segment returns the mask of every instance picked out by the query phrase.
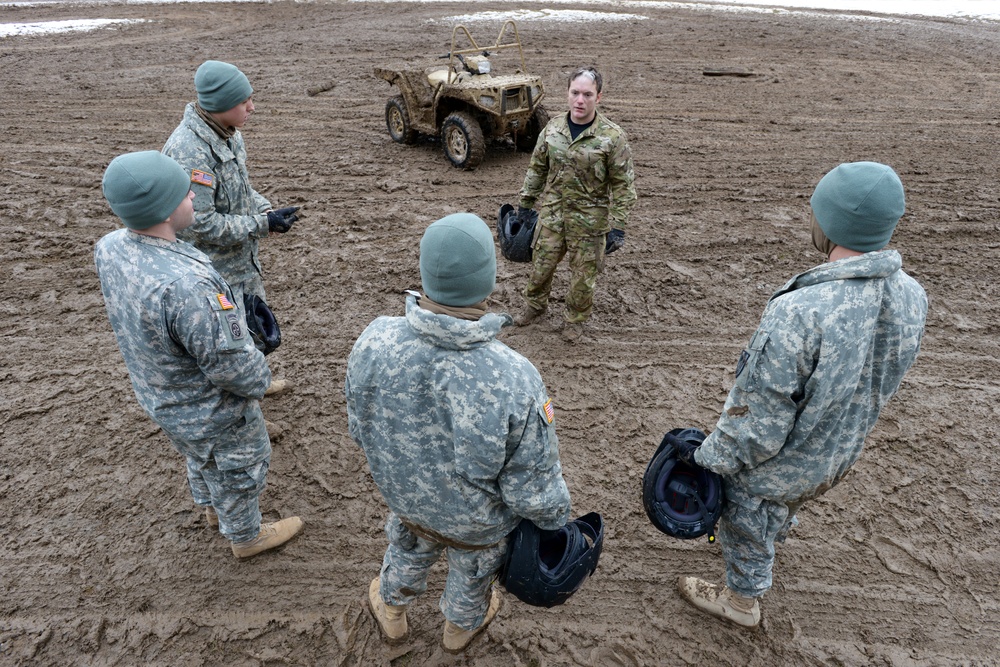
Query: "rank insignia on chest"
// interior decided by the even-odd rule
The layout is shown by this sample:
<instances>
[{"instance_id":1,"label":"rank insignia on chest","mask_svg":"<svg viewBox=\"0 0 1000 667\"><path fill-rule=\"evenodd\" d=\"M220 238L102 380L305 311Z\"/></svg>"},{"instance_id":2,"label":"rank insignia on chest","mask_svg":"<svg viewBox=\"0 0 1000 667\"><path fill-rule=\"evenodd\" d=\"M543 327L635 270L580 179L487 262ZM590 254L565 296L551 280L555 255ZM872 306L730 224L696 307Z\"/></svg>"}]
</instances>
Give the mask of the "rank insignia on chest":
<instances>
[{"instance_id":1,"label":"rank insignia on chest","mask_svg":"<svg viewBox=\"0 0 1000 667\"><path fill-rule=\"evenodd\" d=\"M547 420L551 424L554 420L554 410L551 398L544 403L543 407Z\"/></svg>"},{"instance_id":2,"label":"rank insignia on chest","mask_svg":"<svg viewBox=\"0 0 1000 667\"><path fill-rule=\"evenodd\" d=\"M227 297L224 293L220 293L216 295L219 302L223 310L228 310L236 308Z\"/></svg>"},{"instance_id":3,"label":"rank insignia on chest","mask_svg":"<svg viewBox=\"0 0 1000 667\"><path fill-rule=\"evenodd\" d=\"M191 181L192 183L209 187L214 187L214 175L210 173L199 170L192 170L191 175Z\"/></svg>"}]
</instances>

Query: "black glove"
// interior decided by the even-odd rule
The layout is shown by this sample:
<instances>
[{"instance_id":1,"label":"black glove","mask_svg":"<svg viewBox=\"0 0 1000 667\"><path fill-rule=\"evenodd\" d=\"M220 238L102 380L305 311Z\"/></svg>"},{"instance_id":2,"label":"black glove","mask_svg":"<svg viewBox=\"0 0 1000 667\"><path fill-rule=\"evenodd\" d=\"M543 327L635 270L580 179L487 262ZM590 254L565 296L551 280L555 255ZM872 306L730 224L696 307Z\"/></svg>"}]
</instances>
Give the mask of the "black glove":
<instances>
[{"instance_id":1,"label":"black glove","mask_svg":"<svg viewBox=\"0 0 1000 667\"><path fill-rule=\"evenodd\" d=\"M530 220L534 210L530 208L526 208L522 206L518 206L517 215L517 221L523 225L528 224Z\"/></svg>"},{"instance_id":2,"label":"black glove","mask_svg":"<svg viewBox=\"0 0 1000 667\"><path fill-rule=\"evenodd\" d=\"M678 452L678 458L682 461L691 465L698 465L694 457L695 452L699 447L685 441L681 441L681 446Z\"/></svg>"},{"instance_id":3,"label":"black glove","mask_svg":"<svg viewBox=\"0 0 1000 667\"><path fill-rule=\"evenodd\" d=\"M273 233L284 233L290 230L294 222L299 219L296 213L300 207L287 207L276 210L268 211L267 215L269 231Z\"/></svg>"},{"instance_id":4,"label":"black glove","mask_svg":"<svg viewBox=\"0 0 1000 667\"><path fill-rule=\"evenodd\" d=\"M610 254L624 246L625 230L613 229L607 233L605 254Z\"/></svg>"},{"instance_id":5,"label":"black glove","mask_svg":"<svg viewBox=\"0 0 1000 667\"><path fill-rule=\"evenodd\" d=\"M674 448L677 454L677 458L681 461L690 465L698 466L693 453L698 449L698 445L692 443L687 440L668 435L668 441Z\"/></svg>"}]
</instances>

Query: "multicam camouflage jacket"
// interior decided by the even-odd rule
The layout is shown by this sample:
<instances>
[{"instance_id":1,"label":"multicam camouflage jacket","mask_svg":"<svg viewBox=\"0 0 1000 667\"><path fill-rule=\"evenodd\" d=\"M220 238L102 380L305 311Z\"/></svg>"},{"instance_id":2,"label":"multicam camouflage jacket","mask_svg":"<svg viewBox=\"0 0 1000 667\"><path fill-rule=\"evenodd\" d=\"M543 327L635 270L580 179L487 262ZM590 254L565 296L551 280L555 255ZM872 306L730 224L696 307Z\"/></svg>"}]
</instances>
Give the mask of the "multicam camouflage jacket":
<instances>
[{"instance_id":1,"label":"multicam camouflage jacket","mask_svg":"<svg viewBox=\"0 0 1000 667\"><path fill-rule=\"evenodd\" d=\"M539 223L570 238L598 236L606 233L612 228L625 230L628 215L637 198L634 182L634 171L631 153L624 130L599 113L591 126L572 140L567 113L552 119L543 130L533 152L520 194L520 206L532 208L540 196Z\"/></svg>"},{"instance_id":2,"label":"multicam camouflage jacket","mask_svg":"<svg viewBox=\"0 0 1000 667\"><path fill-rule=\"evenodd\" d=\"M270 383L271 373L262 353L255 348L246 329L242 308L205 254L183 241L169 241L121 229L104 236L95 246L95 261L109 319L140 405L168 436L181 453L202 462L213 458L220 469L242 468L269 457L270 446L258 401Z\"/></svg>"},{"instance_id":3,"label":"multicam camouflage jacket","mask_svg":"<svg viewBox=\"0 0 1000 667\"><path fill-rule=\"evenodd\" d=\"M537 369L525 358L495 339L502 327L512 324L510 316L488 313L477 321L466 321L424 310L409 295L405 317L378 317L358 338L349 357L345 387L350 435L366 454L374 480L391 511L407 521L461 543L476 545L495 544L511 531L524 516L545 530L564 526L570 513L570 496L562 475L552 407Z\"/></svg>"},{"instance_id":4,"label":"multicam camouflage jacket","mask_svg":"<svg viewBox=\"0 0 1000 667\"><path fill-rule=\"evenodd\" d=\"M901 269L902 257L895 250L884 250L820 265L793 278L771 297L758 328L738 361L735 381L715 430L696 451L695 460L755 496L782 502L804 501L819 495L836 484L860 456L865 439L874 426L882 408L895 393L919 352L928 305L924 289Z\"/></svg>"},{"instance_id":5,"label":"multicam camouflage jacket","mask_svg":"<svg viewBox=\"0 0 1000 667\"><path fill-rule=\"evenodd\" d=\"M246 284L249 291L263 298L262 271L258 255L259 239L268 236L267 210L271 208L269 201L252 188L246 164L247 154L242 136L239 130L227 140L220 137L200 118L193 102L186 106L183 118L161 151L176 161L190 174L196 215L195 224L179 233L178 237L191 243L210 256L216 269L235 290Z\"/></svg>"}]
</instances>

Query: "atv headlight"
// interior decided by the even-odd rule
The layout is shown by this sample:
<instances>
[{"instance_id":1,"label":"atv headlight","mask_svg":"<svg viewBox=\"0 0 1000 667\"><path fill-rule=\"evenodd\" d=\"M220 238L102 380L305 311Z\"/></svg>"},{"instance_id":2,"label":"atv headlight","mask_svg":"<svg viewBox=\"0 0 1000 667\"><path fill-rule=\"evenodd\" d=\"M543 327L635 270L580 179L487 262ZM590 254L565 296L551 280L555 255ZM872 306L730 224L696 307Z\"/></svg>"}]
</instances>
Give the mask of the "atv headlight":
<instances>
[{"instance_id":1,"label":"atv headlight","mask_svg":"<svg viewBox=\"0 0 1000 667\"><path fill-rule=\"evenodd\" d=\"M487 57L481 56L468 56L463 61L465 66L471 73L486 74L491 73L491 64Z\"/></svg>"},{"instance_id":2,"label":"atv headlight","mask_svg":"<svg viewBox=\"0 0 1000 667\"><path fill-rule=\"evenodd\" d=\"M487 95L483 95L479 97L479 102L482 107L493 107L496 103L496 98L492 96Z\"/></svg>"}]
</instances>

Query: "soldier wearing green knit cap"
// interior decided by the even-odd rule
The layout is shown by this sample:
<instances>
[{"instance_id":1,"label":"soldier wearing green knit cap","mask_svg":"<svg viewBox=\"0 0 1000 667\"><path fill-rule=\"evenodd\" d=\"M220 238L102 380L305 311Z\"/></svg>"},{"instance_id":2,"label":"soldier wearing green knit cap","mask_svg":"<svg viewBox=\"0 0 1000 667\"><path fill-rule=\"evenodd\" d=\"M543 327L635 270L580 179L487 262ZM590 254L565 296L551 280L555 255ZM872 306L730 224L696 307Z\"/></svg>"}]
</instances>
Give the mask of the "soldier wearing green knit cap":
<instances>
[{"instance_id":1,"label":"soldier wearing green knit cap","mask_svg":"<svg viewBox=\"0 0 1000 667\"><path fill-rule=\"evenodd\" d=\"M502 328L512 325L510 315L488 313L486 301L496 285L496 258L492 232L480 218L463 212L442 218L429 226L421 239L419 264L423 294L409 293L403 317L377 317L357 339L349 356L345 385L350 435L365 452L374 481L390 510L384 529L389 542L379 576L369 583L368 600L371 612L389 644L403 642L408 635L407 606L426 590L430 568L444 554L449 569L440 608L445 618L441 644L447 652L460 653L491 623L500 609L501 597L492 586L506 554L508 536L523 517L546 529L556 530L567 522L571 501L561 471L552 403L534 365L496 339Z\"/></svg>"},{"instance_id":2,"label":"soldier wearing green knit cap","mask_svg":"<svg viewBox=\"0 0 1000 667\"><path fill-rule=\"evenodd\" d=\"M259 241L273 233L287 233L299 218L296 207L274 209L269 201L252 187L246 163L247 155L241 130L254 111L253 89L246 75L232 64L208 59L198 68L193 79L198 100L188 103L181 121L161 151L177 161L188 175L191 189L194 193L195 223L179 235L208 255L219 272L232 287L237 301L242 304L247 300L250 311L256 304L253 297L266 304L262 267L259 256ZM285 379L273 381L267 395L279 393L290 386ZM271 350L257 343L266 354Z\"/></svg>"},{"instance_id":3,"label":"soldier wearing green knit cap","mask_svg":"<svg viewBox=\"0 0 1000 667\"><path fill-rule=\"evenodd\" d=\"M230 540L233 555L244 559L287 542L302 528L302 521L294 516L272 524L262 524L258 498L264 487L272 449L258 402L271 382L271 374L263 356L247 335L242 305L206 255L177 236L195 222L194 198L186 171L172 159L154 150L117 156L108 166L102 183L105 199L126 228L109 233L95 245L95 261L108 316L139 403L186 461L188 484L196 505L203 508L207 522Z\"/></svg>"},{"instance_id":4,"label":"soldier wearing green knit cap","mask_svg":"<svg viewBox=\"0 0 1000 667\"><path fill-rule=\"evenodd\" d=\"M866 438L918 355L929 305L923 288L903 270L900 252L887 247L906 206L902 183L892 167L871 161L840 164L820 179L811 198L813 243L827 261L794 277L770 298L758 328L736 364L735 381L713 432L699 446L680 453L681 459L721 474L726 499L717 534L725 565L725 583L721 585L687 575L677 582L682 597L705 612L746 628L760 624L760 599L771 587L776 542L782 542L796 522L799 507L836 486L861 456Z\"/></svg>"}]
</instances>

